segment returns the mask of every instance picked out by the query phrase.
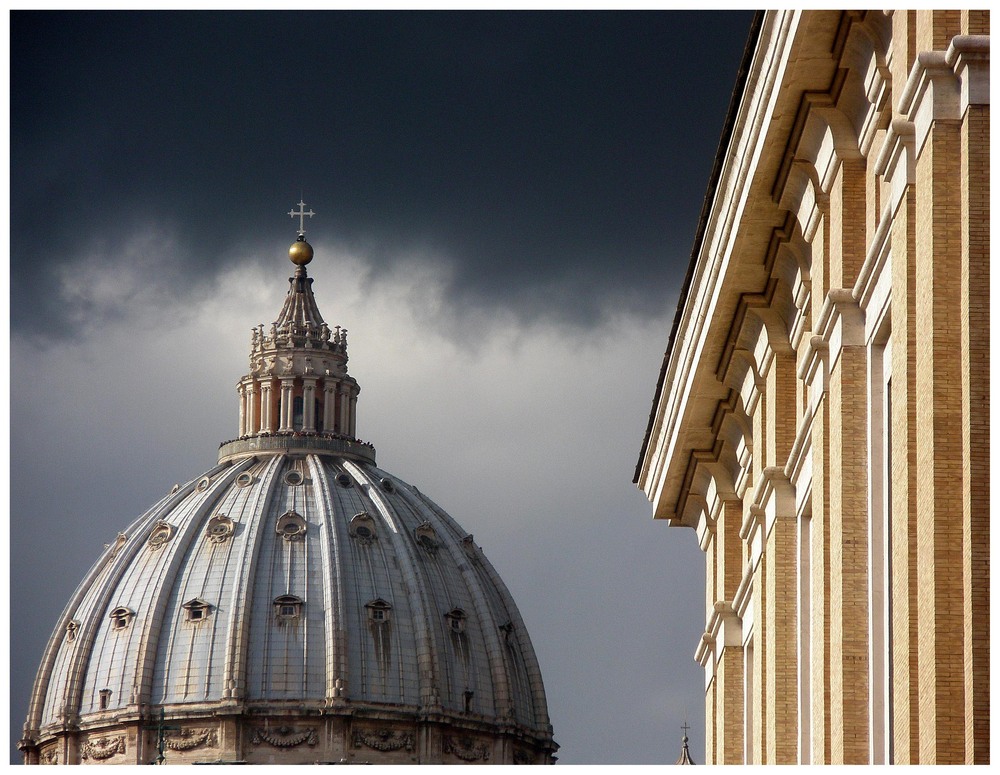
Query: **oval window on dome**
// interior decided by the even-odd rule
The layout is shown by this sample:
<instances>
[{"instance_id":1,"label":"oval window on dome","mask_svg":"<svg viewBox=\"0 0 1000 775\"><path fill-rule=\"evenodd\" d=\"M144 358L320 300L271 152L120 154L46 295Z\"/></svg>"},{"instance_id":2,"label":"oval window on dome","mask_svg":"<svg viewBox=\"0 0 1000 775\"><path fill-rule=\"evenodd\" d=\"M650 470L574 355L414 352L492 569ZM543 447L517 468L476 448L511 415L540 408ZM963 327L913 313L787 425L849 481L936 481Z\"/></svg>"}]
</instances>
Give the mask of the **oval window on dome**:
<instances>
[{"instance_id":1,"label":"oval window on dome","mask_svg":"<svg viewBox=\"0 0 1000 775\"><path fill-rule=\"evenodd\" d=\"M380 482L383 490L388 493L391 494L395 492L395 486L391 479L386 478L382 478Z\"/></svg>"},{"instance_id":2,"label":"oval window on dome","mask_svg":"<svg viewBox=\"0 0 1000 775\"><path fill-rule=\"evenodd\" d=\"M161 520L157 522L152 531L148 540L148 546L153 550L157 550L170 541L174 534L175 529L173 525Z\"/></svg>"},{"instance_id":3,"label":"oval window on dome","mask_svg":"<svg viewBox=\"0 0 1000 775\"><path fill-rule=\"evenodd\" d=\"M211 542L216 543L222 543L229 539L235 532L235 524L232 519L224 514L219 513L213 516L209 521L206 527L205 533Z\"/></svg>"},{"instance_id":4,"label":"oval window on dome","mask_svg":"<svg viewBox=\"0 0 1000 775\"><path fill-rule=\"evenodd\" d=\"M235 481L237 487L244 488L253 484L254 478L252 474L248 472L243 472L238 475Z\"/></svg>"},{"instance_id":5,"label":"oval window on dome","mask_svg":"<svg viewBox=\"0 0 1000 775\"><path fill-rule=\"evenodd\" d=\"M357 514L352 518L349 529L350 536L360 543L367 545L377 539L377 533L375 521L367 512L362 512Z\"/></svg>"},{"instance_id":6,"label":"oval window on dome","mask_svg":"<svg viewBox=\"0 0 1000 775\"><path fill-rule=\"evenodd\" d=\"M438 535L434 528L429 521L425 521L414 529L414 536L419 546L432 556L436 556L437 552L441 545Z\"/></svg>"},{"instance_id":7,"label":"oval window on dome","mask_svg":"<svg viewBox=\"0 0 1000 775\"><path fill-rule=\"evenodd\" d=\"M210 477L204 476L197 482L196 489L197 491L202 492L206 491L209 487L211 483Z\"/></svg>"},{"instance_id":8,"label":"oval window on dome","mask_svg":"<svg viewBox=\"0 0 1000 775\"><path fill-rule=\"evenodd\" d=\"M353 486L354 480L346 473L339 473L336 478L337 483L342 487L347 488Z\"/></svg>"},{"instance_id":9,"label":"oval window on dome","mask_svg":"<svg viewBox=\"0 0 1000 775\"><path fill-rule=\"evenodd\" d=\"M276 532L288 541L296 541L301 540L307 530L307 523L299 514L294 511L288 511L279 518L276 524Z\"/></svg>"},{"instance_id":10,"label":"oval window on dome","mask_svg":"<svg viewBox=\"0 0 1000 775\"><path fill-rule=\"evenodd\" d=\"M303 474L296 470L291 470L284 475L283 480L288 486L297 486L302 484L304 480Z\"/></svg>"}]
</instances>

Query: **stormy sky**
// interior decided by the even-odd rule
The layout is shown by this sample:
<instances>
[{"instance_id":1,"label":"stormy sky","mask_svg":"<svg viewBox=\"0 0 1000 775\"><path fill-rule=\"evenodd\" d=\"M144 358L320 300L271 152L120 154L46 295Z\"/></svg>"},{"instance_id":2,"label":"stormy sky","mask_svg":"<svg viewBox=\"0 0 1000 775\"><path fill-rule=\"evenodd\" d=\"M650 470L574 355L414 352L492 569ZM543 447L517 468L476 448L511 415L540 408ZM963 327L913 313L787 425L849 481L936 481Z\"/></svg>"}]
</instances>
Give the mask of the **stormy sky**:
<instances>
[{"instance_id":1,"label":"stormy sky","mask_svg":"<svg viewBox=\"0 0 1000 775\"><path fill-rule=\"evenodd\" d=\"M218 443L237 435L236 380L246 372L250 327L276 318L292 267L285 258L297 224L286 213L302 198L317 214L305 227L317 254L309 269L324 318L350 330L350 373L361 383L357 434L377 447L379 465L422 489L474 536L512 590L537 650L562 763L664 763L676 759L686 716L695 760L703 761L703 675L692 657L704 625L703 557L691 532L652 521L650 505L631 482L669 329L750 22L750 12L399 12L239 13L13 12L10 18L11 739L18 740L41 651L63 606L104 545L175 483L194 479L213 464Z\"/></svg>"}]
</instances>

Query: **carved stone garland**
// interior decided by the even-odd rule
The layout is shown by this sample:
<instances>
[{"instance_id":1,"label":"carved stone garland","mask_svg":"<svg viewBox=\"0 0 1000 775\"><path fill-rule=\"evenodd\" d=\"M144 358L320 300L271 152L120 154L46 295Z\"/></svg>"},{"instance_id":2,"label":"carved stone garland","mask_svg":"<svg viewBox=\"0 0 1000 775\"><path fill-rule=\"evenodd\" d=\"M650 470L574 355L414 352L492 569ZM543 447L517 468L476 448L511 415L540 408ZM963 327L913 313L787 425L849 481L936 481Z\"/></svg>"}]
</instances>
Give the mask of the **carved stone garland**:
<instances>
[{"instance_id":1,"label":"carved stone garland","mask_svg":"<svg viewBox=\"0 0 1000 775\"><path fill-rule=\"evenodd\" d=\"M474 761L479 760L488 761L490 757L490 752L489 747L485 744L477 744L473 739L466 737L459 738L445 737L443 741L443 749L444 753L451 753L464 761Z\"/></svg>"},{"instance_id":2,"label":"carved stone garland","mask_svg":"<svg viewBox=\"0 0 1000 775\"><path fill-rule=\"evenodd\" d=\"M95 739L89 741L82 746L81 753L83 759L106 760L117 754L126 752L126 737L122 736Z\"/></svg>"},{"instance_id":3,"label":"carved stone garland","mask_svg":"<svg viewBox=\"0 0 1000 775\"><path fill-rule=\"evenodd\" d=\"M411 752L414 747L414 739L412 734L386 729L374 730L354 731L353 736L354 747L359 748L363 745L382 752L387 752L404 749Z\"/></svg>"},{"instance_id":4,"label":"carved stone garland","mask_svg":"<svg viewBox=\"0 0 1000 775\"><path fill-rule=\"evenodd\" d=\"M176 751L187 751L202 745L213 748L218 746L218 739L217 730L208 728L200 729L184 729L180 733L168 736L164 741L167 748Z\"/></svg>"},{"instance_id":5,"label":"carved stone garland","mask_svg":"<svg viewBox=\"0 0 1000 775\"><path fill-rule=\"evenodd\" d=\"M305 743L310 746L314 746L319 742L315 729L297 730L292 727L282 726L274 729L256 729L251 741L255 745L266 743L277 748L291 748Z\"/></svg>"}]
</instances>

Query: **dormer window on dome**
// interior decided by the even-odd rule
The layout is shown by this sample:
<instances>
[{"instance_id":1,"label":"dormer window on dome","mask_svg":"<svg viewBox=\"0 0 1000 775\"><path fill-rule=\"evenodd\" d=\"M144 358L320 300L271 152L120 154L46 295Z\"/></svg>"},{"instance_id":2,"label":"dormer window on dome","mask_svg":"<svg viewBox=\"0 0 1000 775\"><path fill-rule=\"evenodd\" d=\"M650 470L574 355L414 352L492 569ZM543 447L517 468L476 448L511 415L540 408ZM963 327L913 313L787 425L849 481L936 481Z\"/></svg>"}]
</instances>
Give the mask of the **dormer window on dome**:
<instances>
[{"instance_id":1,"label":"dormer window on dome","mask_svg":"<svg viewBox=\"0 0 1000 775\"><path fill-rule=\"evenodd\" d=\"M66 640L70 642L75 641L78 635L80 626L80 622L76 620L70 620L66 626Z\"/></svg>"},{"instance_id":2,"label":"dormer window on dome","mask_svg":"<svg viewBox=\"0 0 1000 775\"><path fill-rule=\"evenodd\" d=\"M455 633L461 634L465 632L467 616L465 612L459 608L455 608L445 614L445 618L450 630Z\"/></svg>"},{"instance_id":3,"label":"dormer window on dome","mask_svg":"<svg viewBox=\"0 0 1000 775\"><path fill-rule=\"evenodd\" d=\"M389 603L380 598L366 604L369 620L376 624L382 624L388 622L390 618L392 607Z\"/></svg>"},{"instance_id":4,"label":"dormer window on dome","mask_svg":"<svg viewBox=\"0 0 1000 775\"><path fill-rule=\"evenodd\" d=\"M274 599L275 614L279 622L284 622L298 620L301 616L302 609L304 602L301 598L293 595L283 595Z\"/></svg>"},{"instance_id":5,"label":"dormer window on dome","mask_svg":"<svg viewBox=\"0 0 1000 775\"><path fill-rule=\"evenodd\" d=\"M211 605L202 599L196 598L183 604L182 607L186 614L186 620L190 622L201 622L208 618L211 611Z\"/></svg>"},{"instance_id":6,"label":"dormer window on dome","mask_svg":"<svg viewBox=\"0 0 1000 775\"><path fill-rule=\"evenodd\" d=\"M111 627L113 631L119 631L127 629L135 616L135 612L126 607L116 607L109 615L111 622Z\"/></svg>"}]
</instances>

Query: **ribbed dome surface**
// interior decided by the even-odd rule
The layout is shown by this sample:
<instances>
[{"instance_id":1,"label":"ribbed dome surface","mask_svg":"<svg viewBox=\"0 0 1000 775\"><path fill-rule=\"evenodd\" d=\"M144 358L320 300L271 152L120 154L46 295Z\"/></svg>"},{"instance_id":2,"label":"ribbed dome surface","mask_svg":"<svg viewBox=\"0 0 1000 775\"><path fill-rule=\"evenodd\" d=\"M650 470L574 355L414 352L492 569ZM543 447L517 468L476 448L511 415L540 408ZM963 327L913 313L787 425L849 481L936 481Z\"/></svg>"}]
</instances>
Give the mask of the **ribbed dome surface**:
<instances>
[{"instance_id":1,"label":"ribbed dome surface","mask_svg":"<svg viewBox=\"0 0 1000 775\"><path fill-rule=\"evenodd\" d=\"M45 697L36 712L42 728L146 705L190 704L190 711L221 703L306 706L321 710L339 704L368 708L380 706L394 714L432 710L519 728L530 737L550 735L541 678L528 636L511 597L488 560L460 526L417 489L369 464L337 456L281 454L220 465L162 499L110 546L72 598L52 638L36 687ZM202 617L192 620L190 608L202 608ZM282 617L281 604L297 609Z\"/></svg>"},{"instance_id":2,"label":"ribbed dome surface","mask_svg":"<svg viewBox=\"0 0 1000 775\"><path fill-rule=\"evenodd\" d=\"M221 445L218 466L167 494L110 545L70 600L46 649L35 685L21 748L28 763L147 763L165 755L168 763L242 761L253 763L359 762L552 763L555 750L540 673L526 630L507 589L471 536L420 491L375 466L375 448L354 436L357 383L347 372L346 331L328 328L320 315L303 265L295 271L283 309L267 334L262 325L252 330L250 372L238 382L240 437Z\"/></svg>"}]
</instances>

